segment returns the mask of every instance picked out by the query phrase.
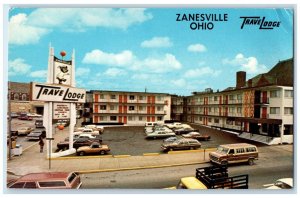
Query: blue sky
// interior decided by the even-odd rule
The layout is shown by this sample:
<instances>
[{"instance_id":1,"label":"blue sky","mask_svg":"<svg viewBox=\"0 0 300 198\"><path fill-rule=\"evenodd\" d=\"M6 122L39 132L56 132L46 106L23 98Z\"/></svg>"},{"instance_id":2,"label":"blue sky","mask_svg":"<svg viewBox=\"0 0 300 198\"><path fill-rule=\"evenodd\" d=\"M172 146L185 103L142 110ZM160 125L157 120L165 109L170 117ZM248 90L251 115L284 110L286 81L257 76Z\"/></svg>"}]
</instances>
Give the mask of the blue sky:
<instances>
[{"instance_id":1,"label":"blue sky","mask_svg":"<svg viewBox=\"0 0 300 198\"><path fill-rule=\"evenodd\" d=\"M129 91L144 91L146 86L148 92L159 92L182 95L189 95L194 91L202 91L206 88L210 88L222 90L230 86L235 86L236 71L247 71L247 79L271 69L278 61L293 57L293 9L269 9L231 8L214 9L200 8L140 8L136 9L84 8L12 8L9 12L8 78L12 81L23 82L45 82L47 69L49 49L49 42L54 47L55 55L59 57L59 52L64 50L68 53L65 59L70 59L72 50L75 49L76 55L76 86L87 89ZM189 21L176 21L176 14L228 14L228 22L213 22L214 26L213 30L191 30ZM259 16L271 21L280 21L280 26L271 30L259 30L259 26L246 26L241 30L242 21L241 16Z\"/></svg>"}]
</instances>

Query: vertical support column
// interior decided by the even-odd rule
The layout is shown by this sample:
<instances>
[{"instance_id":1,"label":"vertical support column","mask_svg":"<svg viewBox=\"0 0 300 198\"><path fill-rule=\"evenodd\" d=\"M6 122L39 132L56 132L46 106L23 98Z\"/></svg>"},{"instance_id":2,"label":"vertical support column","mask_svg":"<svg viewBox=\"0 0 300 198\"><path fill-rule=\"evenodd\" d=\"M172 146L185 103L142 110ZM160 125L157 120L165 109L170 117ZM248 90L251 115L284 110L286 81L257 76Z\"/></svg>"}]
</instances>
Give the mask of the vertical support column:
<instances>
[{"instance_id":1,"label":"vertical support column","mask_svg":"<svg viewBox=\"0 0 300 198\"><path fill-rule=\"evenodd\" d=\"M44 107L43 123L46 130L46 138L51 139L49 138L53 138L52 116L53 112L53 102L45 102ZM49 47L49 51L48 68L47 83L51 84L54 83L54 63L53 65L54 57L54 48L53 48L50 43ZM50 158L50 156L52 152L51 148L53 148L52 145L52 141L48 140L47 142L46 140L46 145L48 158Z\"/></svg>"},{"instance_id":2,"label":"vertical support column","mask_svg":"<svg viewBox=\"0 0 300 198\"><path fill-rule=\"evenodd\" d=\"M70 117L69 134L69 150L73 149L73 137L74 129L76 122L76 103L70 103ZM74 87L76 86L75 79L75 51L73 48L72 57L72 67L71 82L71 86Z\"/></svg>"}]
</instances>

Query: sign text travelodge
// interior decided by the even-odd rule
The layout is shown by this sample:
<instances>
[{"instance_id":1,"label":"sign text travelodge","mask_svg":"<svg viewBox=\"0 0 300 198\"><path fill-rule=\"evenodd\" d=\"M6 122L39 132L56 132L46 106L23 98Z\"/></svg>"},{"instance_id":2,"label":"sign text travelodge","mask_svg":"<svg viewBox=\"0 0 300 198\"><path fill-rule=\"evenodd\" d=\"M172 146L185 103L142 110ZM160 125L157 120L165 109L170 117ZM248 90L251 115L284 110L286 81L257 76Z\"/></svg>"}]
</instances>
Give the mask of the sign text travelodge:
<instances>
[{"instance_id":1,"label":"sign text travelodge","mask_svg":"<svg viewBox=\"0 0 300 198\"><path fill-rule=\"evenodd\" d=\"M80 89L72 87L59 85L55 85L38 83L32 83L31 91L32 99L33 100L43 101L56 102L68 102L81 103L85 103L85 99L86 95L85 89Z\"/></svg>"}]
</instances>

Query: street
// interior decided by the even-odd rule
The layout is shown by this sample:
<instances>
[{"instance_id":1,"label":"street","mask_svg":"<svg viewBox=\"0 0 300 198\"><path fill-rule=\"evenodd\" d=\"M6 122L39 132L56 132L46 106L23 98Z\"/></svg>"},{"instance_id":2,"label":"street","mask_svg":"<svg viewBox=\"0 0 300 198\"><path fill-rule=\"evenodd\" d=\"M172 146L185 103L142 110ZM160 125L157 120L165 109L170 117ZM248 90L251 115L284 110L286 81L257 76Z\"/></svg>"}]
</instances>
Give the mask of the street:
<instances>
[{"instance_id":1,"label":"street","mask_svg":"<svg viewBox=\"0 0 300 198\"><path fill-rule=\"evenodd\" d=\"M108 188L120 188L143 189L161 189L177 185L181 177L191 176L195 176L195 168L204 167L211 165L210 163L203 163L205 164L182 166L178 166L165 168L145 169L139 170L121 171L86 174L82 174L81 176L83 183L82 188L86 189L95 188L99 189ZM283 150L281 146L272 146L268 147L264 147L260 148L260 157L252 167L246 164L229 165L229 175L232 176L242 174L249 174L249 189L262 189L264 184L272 183L280 178L289 177L293 177L293 153L287 150Z\"/></svg>"}]
</instances>

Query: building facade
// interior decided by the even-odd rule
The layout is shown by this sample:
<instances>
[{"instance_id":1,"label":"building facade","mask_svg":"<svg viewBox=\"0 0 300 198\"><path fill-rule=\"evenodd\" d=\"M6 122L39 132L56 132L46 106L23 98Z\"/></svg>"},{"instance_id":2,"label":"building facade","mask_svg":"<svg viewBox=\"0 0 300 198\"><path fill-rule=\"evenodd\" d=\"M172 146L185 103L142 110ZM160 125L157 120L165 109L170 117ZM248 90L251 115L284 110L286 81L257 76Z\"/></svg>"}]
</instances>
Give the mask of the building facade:
<instances>
[{"instance_id":1,"label":"building facade","mask_svg":"<svg viewBox=\"0 0 300 198\"><path fill-rule=\"evenodd\" d=\"M220 92L214 92L210 88L202 92L194 92L192 96L187 96L187 122L200 124L206 126L218 128L238 132L240 137L251 139L269 144L292 143L293 139L293 73L292 75L293 60L289 59L278 63L274 68L267 73L259 75L251 79L246 82L246 72L237 72L237 79L235 87L230 87Z\"/></svg>"},{"instance_id":2,"label":"building facade","mask_svg":"<svg viewBox=\"0 0 300 198\"><path fill-rule=\"evenodd\" d=\"M162 123L166 120L170 120L171 108L171 97L169 94L161 93L135 92L111 91L93 90L87 93L87 104L85 108L85 122L90 122L96 124L116 124L139 125L143 125L147 122L162 122Z\"/></svg>"}]
</instances>

